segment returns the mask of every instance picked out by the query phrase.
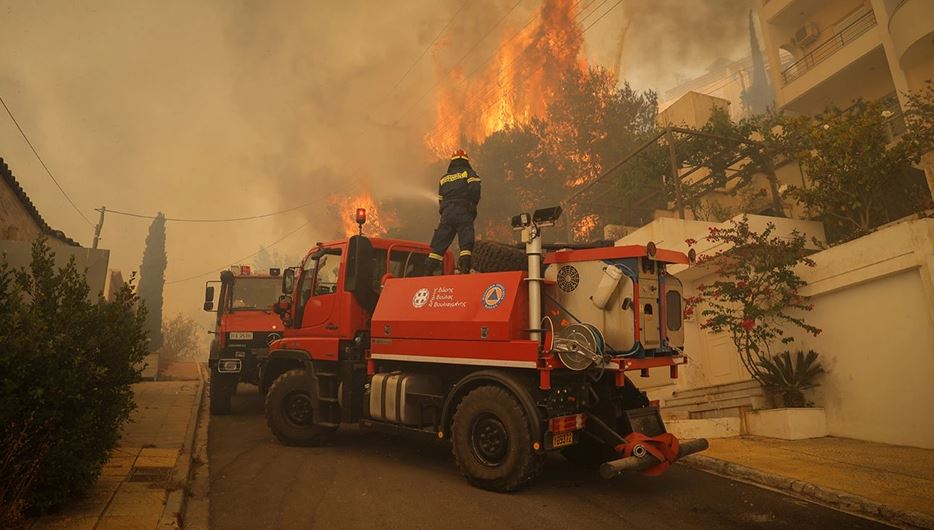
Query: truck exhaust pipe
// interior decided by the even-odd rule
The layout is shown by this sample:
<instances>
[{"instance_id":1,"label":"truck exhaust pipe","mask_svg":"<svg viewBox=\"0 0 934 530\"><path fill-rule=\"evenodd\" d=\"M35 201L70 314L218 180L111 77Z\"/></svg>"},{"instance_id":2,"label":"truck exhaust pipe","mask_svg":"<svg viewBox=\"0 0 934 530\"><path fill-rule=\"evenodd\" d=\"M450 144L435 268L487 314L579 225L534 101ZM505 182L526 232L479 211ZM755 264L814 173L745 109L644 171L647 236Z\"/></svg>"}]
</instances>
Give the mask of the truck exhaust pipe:
<instances>
[{"instance_id":1,"label":"truck exhaust pipe","mask_svg":"<svg viewBox=\"0 0 934 530\"><path fill-rule=\"evenodd\" d=\"M600 467L600 475L607 480L620 474L630 472L641 472L663 463L649 452L641 445L637 445L633 450L632 456L627 457L603 463ZM685 441L680 443L678 454L678 459L705 450L710 446L706 439L701 438Z\"/></svg>"}]
</instances>

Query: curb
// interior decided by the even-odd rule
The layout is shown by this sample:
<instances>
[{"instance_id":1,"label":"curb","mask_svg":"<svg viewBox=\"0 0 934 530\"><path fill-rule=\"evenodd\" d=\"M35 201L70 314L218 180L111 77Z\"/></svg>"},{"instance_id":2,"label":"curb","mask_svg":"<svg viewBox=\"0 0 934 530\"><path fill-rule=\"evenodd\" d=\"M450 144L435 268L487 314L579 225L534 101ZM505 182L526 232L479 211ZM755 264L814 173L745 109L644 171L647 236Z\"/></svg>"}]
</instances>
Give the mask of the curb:
<instances>
[{"instance_id":1,"label":"curb","mask_svg":"<svg viewBox=\"0 0 934 530\"><path fill-rule=\"evenodd\" d=\"M679 461L686 465L706 472L781 491L839 510L878 520L885 523L910 528L934 528L934 516L900 509L848 493L779 475L768 473L749 467L701 455L691 455Z\"/></svg>"},{"instance_id":2,"label":"curb","mask_svg":"<svg viewBox=\"0 0 934 530\"><path fill-rule=\"evenodd\" d=\"M200 417L200 413L204 397L205 381L205 375L200 363L198 362L199 386L195 400L186 430L184 442L179 454L178 463L173 472L173 482L177 487L169 492L157 528L162 529L177 529L182 527L182 516L188 496L189 483L195 438Z\"/></svg>"}]
</instances>

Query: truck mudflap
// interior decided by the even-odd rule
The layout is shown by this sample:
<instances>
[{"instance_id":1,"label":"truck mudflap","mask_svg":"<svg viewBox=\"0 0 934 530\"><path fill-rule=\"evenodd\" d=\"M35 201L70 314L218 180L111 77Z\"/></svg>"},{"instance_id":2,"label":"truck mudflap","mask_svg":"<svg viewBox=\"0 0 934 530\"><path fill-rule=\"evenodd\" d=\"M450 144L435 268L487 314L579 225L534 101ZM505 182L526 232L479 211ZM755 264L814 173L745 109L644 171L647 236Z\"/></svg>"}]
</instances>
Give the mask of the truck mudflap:
<instances>
[{"instance_id":1,"label":"truck mudflap","mask_svg":"<svg viewBox=\"0 0 934 530\"><path fill-rule=\"evenodd\" d=\"M624 438L624 442L616 446L615 450L621 454L622 458L603 463L600 467L600 473L602 477L608 479L627 472L638 472L648 476L657 476L662 474L677 460L691 454L706 450L709 446L708 440L702 438L681 442L673 434L665 433L650 437L637 432L633 432Z\"/></svg>"}]
</instances>

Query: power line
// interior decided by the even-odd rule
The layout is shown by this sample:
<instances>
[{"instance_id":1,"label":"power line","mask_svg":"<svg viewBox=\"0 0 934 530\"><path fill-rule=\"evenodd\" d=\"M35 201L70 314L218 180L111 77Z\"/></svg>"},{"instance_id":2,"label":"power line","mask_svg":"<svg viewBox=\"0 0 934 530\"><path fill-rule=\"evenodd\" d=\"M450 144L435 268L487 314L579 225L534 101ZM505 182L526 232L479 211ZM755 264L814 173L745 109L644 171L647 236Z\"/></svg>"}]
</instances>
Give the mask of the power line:
<instances>
[{"instance_id":1,"label":"power line","mask_svg":"<svg viewBox=\"0 0 934 530\"><path fill-rule=\"evenodd\" d=\"M34 154L37 159L48 175L75 210L89 226L93 227L94 225L80 209L62 187L42 158L7 105L0 95L0 102L23 138Z\"/></svg>"},{"instance_id":2,"label":"power line","mask_svg":"<svg viewBox=\"0 0 934 530\"><path fill-rule=\"evenodd\" d=\"M236 259L227 261L229 263L237 263L251 258L257 255L264 250L272 247L298 232L310 224L312 221L307 221L295 229L275 241L261 246L260 250L246 256ZM213 274L222 269L226 268L226 265L221 265L210 270L199 274L176 280L168 281L165 282L166 285L181 283Z\"/></svg>"},{"instance_id":3,"label":"power line","mask_svg":"<svg viewBox=\"0 0 934 530\"><path fill-rule=\"evenodd\" d=\"M400 85L420 62L428 52L435 44L459 15L471 2L466 0L461 5L431 42L422 52L418 57L393 86L386 97L387 99L392 96Z\"/></svg>"},{"instance_id":4,"label":"power line","mask_svg":"<svg viewBox=\"0 0 934 530\"><path fill-rule=\"evenodd\" d=\"M269 217L289 212L310 206L318 201L312 201L282 210L256 215L243 217L229 218L216 218L212 219L198 218L172 218L166 217L165 221L180 222L203 223L217 223L250 220ZM158 216L113 210L108 208L105 212L132 217L150 219L154 219Z\"/></svg>"}]
</instances>

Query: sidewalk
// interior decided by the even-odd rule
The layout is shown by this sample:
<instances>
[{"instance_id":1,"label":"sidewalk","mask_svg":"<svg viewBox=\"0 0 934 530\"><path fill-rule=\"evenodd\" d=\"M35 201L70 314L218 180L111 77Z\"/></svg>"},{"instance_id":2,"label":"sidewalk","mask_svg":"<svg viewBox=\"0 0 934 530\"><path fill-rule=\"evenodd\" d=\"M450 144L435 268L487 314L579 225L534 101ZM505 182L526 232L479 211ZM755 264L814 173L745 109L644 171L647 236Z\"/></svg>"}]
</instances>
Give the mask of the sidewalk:
<instances>
[{"instance_id":1,"label":"sidewalk","mask_svg":"<svg viewBox=\"0 0 934 530\"><path fill-rule=\"evenodd\" d=\"M792 441L748 436L710 440L710 450L685 458L685 463L714 473L787 491L835 508L864 515L900 526L934 528L934 450L930 450L831 437Z\"/></svg>"},{"instance_id":2,"label":"sidewalk","mask_svg":"<svg viewBox=\"0 0 934 530\"><path fill-rule=\"evenodd\" d=\"M196 363L184 363L188 366L175 367L174 377L188 380L144 382L132 385L137 406L125 428L120 443L104 466L99 480L89 491L86 497L66 506L61 513L34 520L32 530L59 529L154 529L159 526L170 498L185 485L193 426L203 387ZM170 520L173 514L165 514Z\"/></svg>"}]
</instances>

